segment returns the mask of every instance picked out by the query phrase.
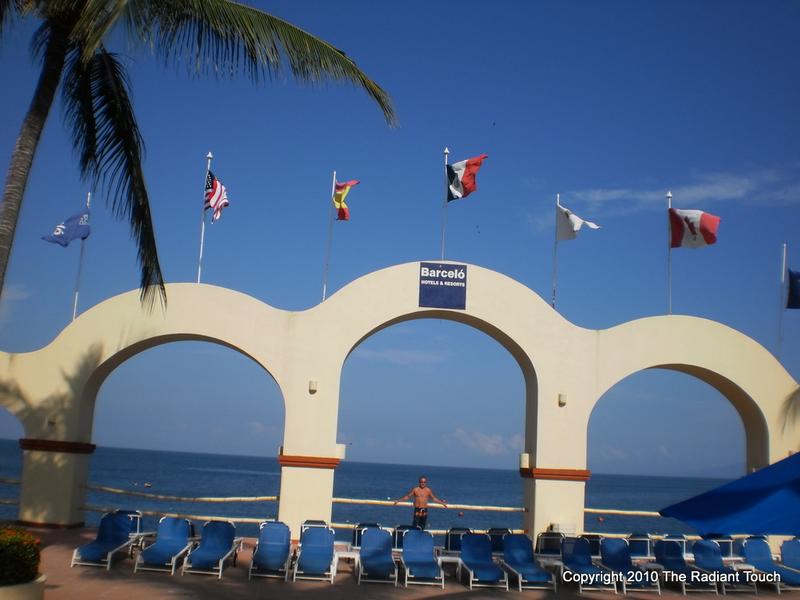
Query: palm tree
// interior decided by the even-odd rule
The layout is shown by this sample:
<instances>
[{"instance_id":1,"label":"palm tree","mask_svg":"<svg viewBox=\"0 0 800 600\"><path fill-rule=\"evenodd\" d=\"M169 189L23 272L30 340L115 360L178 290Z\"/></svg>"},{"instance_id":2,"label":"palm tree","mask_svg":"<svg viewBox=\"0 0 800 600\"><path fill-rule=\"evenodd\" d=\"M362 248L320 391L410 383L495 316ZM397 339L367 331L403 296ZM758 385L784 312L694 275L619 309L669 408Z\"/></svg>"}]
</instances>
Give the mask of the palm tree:
<instances>
[{"instance_id":1,"label":"palm tree","mask_svg":"<svg viewBox=\"0 0 800 600\"><path fill-rule=\"evenodd\" d=\"M81 175L104 188L116 217L128 220L138 247L142 300L151 306L157 293L163 302L167 301L158 257L142 163L142 140L130 102L128 75L118 55L108 51L104 43L114 29L122 29L135 44L151 47L166 62L185 62L194 73L231 77L242 73L254 81L278 72L287 65L292 76L300 82L345 81L363 89L378 105L390 126L396 121L389 95L362 72L346 54L320 39L270 14L229 0L0 0L0 31L15 15L36 17L42 21L32 44L43 65L32 101L21 127L7 173L0 212L0 286L2 290L19 214L35 151L59 85L79 162Z\"/></svg>"}]
</instances>

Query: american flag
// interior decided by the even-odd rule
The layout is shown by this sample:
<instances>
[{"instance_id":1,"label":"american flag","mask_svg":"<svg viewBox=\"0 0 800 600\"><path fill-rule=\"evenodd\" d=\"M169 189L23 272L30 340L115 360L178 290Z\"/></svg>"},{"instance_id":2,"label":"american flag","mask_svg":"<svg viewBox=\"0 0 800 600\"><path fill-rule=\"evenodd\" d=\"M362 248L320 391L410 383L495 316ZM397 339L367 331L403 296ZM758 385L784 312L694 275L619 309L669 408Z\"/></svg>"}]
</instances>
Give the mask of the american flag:
<instances>
[{"instance_id":1,"label":"american flag","mask_svg":"<svg viewBox=\"0 0 800 600\"><path fill-rule=\"evenodd\" d=\"M226 189L210 170L207 173L205 188L205 201L204 205L205 209L213 208L212 223L219 219L223 208L229 205Z\"/></svg>"}]
</instances>

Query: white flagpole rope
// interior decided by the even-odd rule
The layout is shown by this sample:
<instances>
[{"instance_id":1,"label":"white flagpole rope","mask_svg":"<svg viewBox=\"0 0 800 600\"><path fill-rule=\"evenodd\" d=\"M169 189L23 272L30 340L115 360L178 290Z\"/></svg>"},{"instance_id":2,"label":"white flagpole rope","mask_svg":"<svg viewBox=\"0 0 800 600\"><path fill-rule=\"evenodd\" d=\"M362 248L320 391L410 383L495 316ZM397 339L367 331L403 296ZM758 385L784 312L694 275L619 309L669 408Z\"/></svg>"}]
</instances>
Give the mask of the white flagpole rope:
<instances>
[{"instance_id":1,"label":"white flagpole rope","mask_svg":"<svg viewBox=\"0 0 800 600\"><path fill-rule=\"evenodd\" d=\"M672 279L671 274L671 243L672 239L671 232L671 227L670 210L672 206L672 195L671 191L668 191L666 196L668 205L667 232L668 249L667 268L667 315L672 314L672 294L671 283Z\"/></svg>"},{"instance_id":2,"label":"white flagpole rope","mask_svg":"<svg viewBox=\"0 0 800 600\"><path fill-rule=\"evenodd\" d=\"M448 192L449 182L447 172L449 149L445 146L444 153L444 163L445 167L444 171L445 179L445 193L443 202L442 230L441 235L441 260L444 260L445 256L445 241L447 218Z\"/></svg>"},{"instance_id":3,"label":"white flagpole rope","mask_svg":"<svg viewBox=\"0 0 800 600\"><path fill-rule=\"evenodd\" d=\"M555 309L556 302L557 282L557 259L558 237L558 222L559 216L560 196L557 192L556 203L554 240L553 261L552 293L552 299L551 306Z\"/></svg>"},{"instance_id":4,"label":"white flagpole rope","mask_svg":"<svg viewBox=\"0 0 800 600\"><path fill-rule=\"evenodd\" d=\"M72 321L76 320L79 293L81 280L84 257L84 253L85 239L81 238L81 242L79 258L79 262L74 293L73 302ZM91 192L87 192L86 208L90 210L91 196Z\"/></svg>"},{"instance_id":5,"label":"white flagpole rope","mask_svg":"<svg viewBox=\"0 0 800 600\"><path fill-rule=\"evenodd\" d=\"M203 183L203 201L201 213L201 223L200 244L197 273L197 283L201 283L201 277L202 261L204 245L205 215L205 187L207 178L210 171L210 167L213 156L211 152L209 151L206 156L207 160L207 165L206 176Z\"/></svg>"},{"instance_id":6,"label":"white flagpole rope","mask_svg":"<svg viewBox=\"0 0 800 600\"><path fill-rule=\"evenodd\" d=\"M327 293L327 288L330 256L331 252L334 217L335 208L333 204L333 199L335 195L336 183L336 170L333 171L331 201L329 212L328 237L327 239L324 268L323 281L322 301L325 301Z\"/></svg>"}]
</instances>

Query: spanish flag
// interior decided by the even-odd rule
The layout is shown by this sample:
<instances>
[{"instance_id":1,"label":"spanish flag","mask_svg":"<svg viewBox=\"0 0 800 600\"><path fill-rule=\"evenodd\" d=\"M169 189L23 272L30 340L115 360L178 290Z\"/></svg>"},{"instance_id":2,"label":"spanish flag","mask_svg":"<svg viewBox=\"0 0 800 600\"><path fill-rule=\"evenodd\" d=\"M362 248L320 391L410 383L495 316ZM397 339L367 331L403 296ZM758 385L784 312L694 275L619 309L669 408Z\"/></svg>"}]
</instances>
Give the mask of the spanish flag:
<instances>
[{"instance_id":1,"label":"spanish flag","mask_svg":"<svg viewBox=\"0 0 800 600\"><path fill-rule=\"evenodd\" d=\"M349 220L349 209L345 201L345 199L350 190L350 188L360 183L358 180L351 180L343 183L336 182L333 198L333 204L337 211L337 220L345 221Z\"/></svg>"}]
</instances>

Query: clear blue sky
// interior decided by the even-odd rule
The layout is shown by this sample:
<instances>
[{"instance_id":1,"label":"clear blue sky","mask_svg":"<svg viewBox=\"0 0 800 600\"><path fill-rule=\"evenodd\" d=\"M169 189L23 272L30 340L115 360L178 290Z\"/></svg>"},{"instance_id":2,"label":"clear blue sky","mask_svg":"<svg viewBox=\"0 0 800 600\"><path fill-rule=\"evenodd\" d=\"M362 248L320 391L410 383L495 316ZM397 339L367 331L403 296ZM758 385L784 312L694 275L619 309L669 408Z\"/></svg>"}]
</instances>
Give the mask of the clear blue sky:
<instances>
[{"instance_id":1,"label":"clear blue sky","mask_svg":"<svg viewBox=\"0 0 800 600\"><path fill-rule=\"evenodd\" d=\"M438 258L444 145L454 161L487 152L476 193L449 208L447 257L506 273L548 298L551 284L554 194L579 215L604 226L560 245L559 311L583 327L602 328L665 311L666 191L672 189L675 207L707 210L723 218L716 246L673 252L674 312L713 318L746 333L774 352L778 333L778 282L781 243L788 241L792 268L800 268L800 8L797 2L512 2L396 3L388 11L370 2L268 2L268 10L331 42L356 60L394 99L401 126L391 131L365 94L346 86L303 87L280 77L257 86L242 80L193 79L139 51L129 55L135 108L147 146L146 171L163 270L168 281L191 281L195 275L206 151L215 153L213 170L228 188L231 204L218 224L207 228L204 282L239 290L283 309L304 309L319 302L332 170L363 182L350 194L351 222L336 223L330 279L333 290L370 271L397 263ZM512 357L494 341L467 326L419 321L393 327L369 339L350 356L344 368L339 432L352 460L516 468L524 412L522 376ZM146 351L113 372L99 393L94 440L98 444L274 456L280 441L284 411L276 384L257 367L233 351L208 344L182 343ZM717 392L683 374L651 372L634 375L611 390L598 405L590 427L590 468L602 472L733 475L743 468L743 428L734 410ZM38 239L81 205L86 194L57 105L46 127L28 187L0 312L0 349L32 351L52 340L69 320L78 246L63 249ZM83 309L138 285L138 269L127 226L114 220L97 197L80 301ZM6 85L0 100L0 164L6 166L38 73L27 50L34 24L18 24L1 39L0 68ZM800 311L784 313L782 362L800 379ZM18 437L22 428L0 409L0 437Z\"/></svg>"}]
</instances>

